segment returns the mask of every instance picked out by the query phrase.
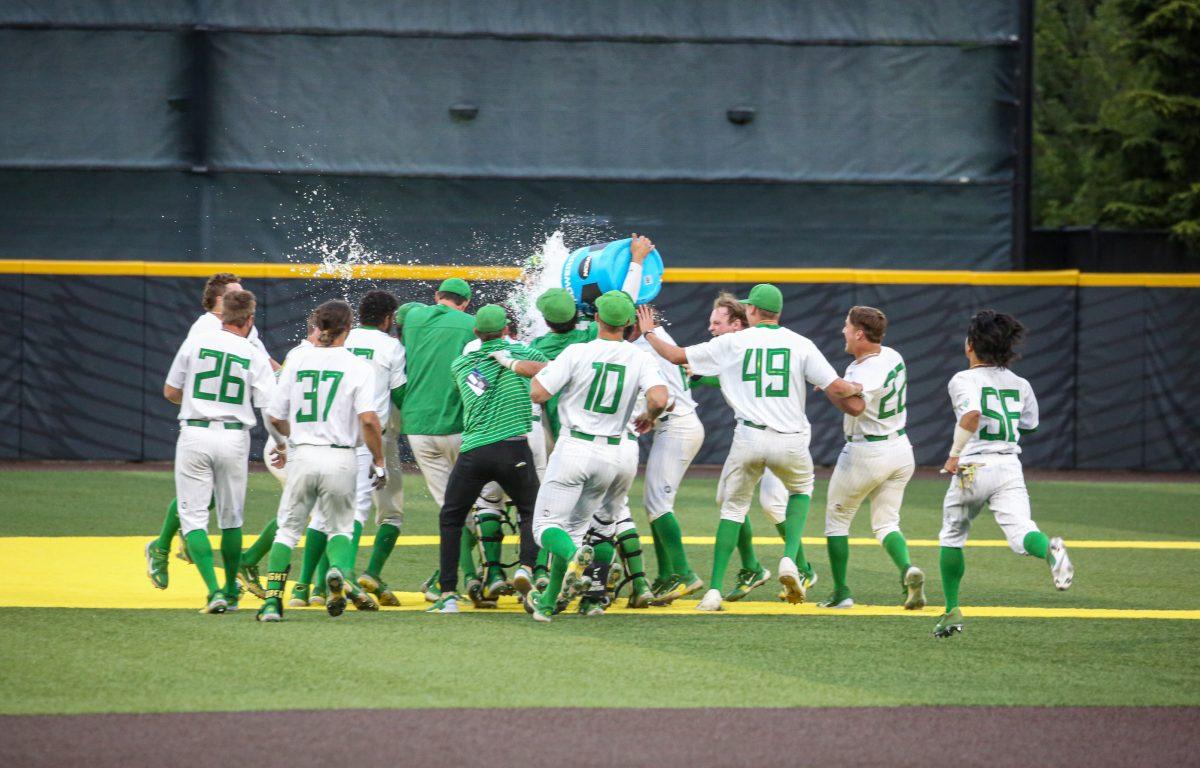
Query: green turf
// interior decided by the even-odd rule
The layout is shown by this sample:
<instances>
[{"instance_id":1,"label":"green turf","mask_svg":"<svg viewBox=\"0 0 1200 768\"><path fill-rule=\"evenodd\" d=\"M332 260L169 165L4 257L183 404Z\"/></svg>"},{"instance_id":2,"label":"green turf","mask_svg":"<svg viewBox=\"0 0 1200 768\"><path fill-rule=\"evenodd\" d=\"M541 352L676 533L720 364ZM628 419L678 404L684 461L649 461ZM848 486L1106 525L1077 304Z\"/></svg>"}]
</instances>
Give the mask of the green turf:
<instances>
[{"instance_id":1,"label":"green turf","mask_svg":"<svg viewBox=\"0 0 1200 768\"><path fill-rule=\"evenodd\" d=\"M943 704L1200 705L1200 621L969 619L965 636L935 642L929 618L837 617L566 617L541 627L522 615L429 616L409 613L350 614L336 621L318 612L290 612L284 625L258 626L250 613L204 618L191 611L0 609L0 712L152 711L345 707L518 706L785 706ZM968 549L964 605L1199 609L1200 551L1076 550L1077 582L1067 594L1053 591L1044 564L1001 549ZM11 472L0 475L0 535L152 535L172 494L171 476L161 472ZM1195 540L1200 537L1200 484L1032 482L1035 517L1046 531L1073 539ZM896 572L879 547L852 547L851 583L861 603L894 603L899 598ZM910 538L935 538L944 483L918 479L909 487L902 523ZM678 511L685 535L713 535L715 479L693 478L681 490ZM434 547L398 547L384 575L393 585L410 591L434 568ZM435 510L419 478L407 477L407 533L435 533ZM280 489L270 475L256 474L248 496L248 528L257 531L273 512ZM927 569L931 602L941 601L936 548L913 548L914 560ZM806 535L821 535L824 482L819 482ZM808 552L822 578L818 598L828 589L828 566L822 546ZM710 547L691 546L688 554L705 579L711 560ZM985 517L976 524L975 537L1001 538L995 522ZM773 569L780 546L759 547L763 562ZM871 536L866 511L854 523L854 536ZM755 509L758 536L772 529ZM766 587L754 599L773 599ZM634 516L646 528L639 503ZM500 649L495 660L484 649Z\"/></svg>"}]
</instances>

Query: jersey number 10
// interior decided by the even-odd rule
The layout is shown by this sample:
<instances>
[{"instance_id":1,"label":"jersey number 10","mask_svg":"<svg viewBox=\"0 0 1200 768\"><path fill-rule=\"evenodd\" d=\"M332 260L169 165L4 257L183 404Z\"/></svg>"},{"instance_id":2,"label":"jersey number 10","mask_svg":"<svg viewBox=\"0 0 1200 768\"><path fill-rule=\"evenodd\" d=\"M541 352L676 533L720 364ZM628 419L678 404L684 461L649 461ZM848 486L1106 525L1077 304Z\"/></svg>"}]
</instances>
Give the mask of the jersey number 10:
<instances>
[{"instance_id":1,"label":"jersey number 10","mask_svg":"<svg viewBox=\"0 0 1200 768\"><path fill-rule=\"evenodd\" d=\"M299 423L322 421L326 420L343 375L343 371L326 371L302 370L296 372L296 381L304 386L306 390L302 394L304 401L296 412L295 421ZM327 391L319 419L318 417L318 402L321 384L327 381L332 382Z\"/></svg>"},{"instance_id":2,"label":"jersey number 10","mask_svg":"<svg viewBox=\"0 0 1200 768\"><path fill-rule=\"evenodd\" d=\"M626 366L619 364L594 362L592 366L595 372L585 402L584 409L603 414L614 414L617 410L621 398L626 370Z\"/></svg>"}]
</instances>

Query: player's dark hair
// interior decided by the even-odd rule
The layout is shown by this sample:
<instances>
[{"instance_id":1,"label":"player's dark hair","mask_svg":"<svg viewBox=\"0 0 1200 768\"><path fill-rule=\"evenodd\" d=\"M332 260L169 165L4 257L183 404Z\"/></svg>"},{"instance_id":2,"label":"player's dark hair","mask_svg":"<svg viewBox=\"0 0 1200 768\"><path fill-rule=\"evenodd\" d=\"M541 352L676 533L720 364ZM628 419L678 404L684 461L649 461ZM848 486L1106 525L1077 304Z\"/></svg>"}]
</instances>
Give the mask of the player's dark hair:
<instances>
[{"instance_id":1,"label":"player's dark hair","mask_svg":"<svg viewBox=\"0 0 1200 768\"><path fill-rule=\"evenodd\" d=\"M848 319L851 325L862 331L867 340L873 343L882 343L887 327L887 318L881 310L867 306L854 306L849 310Z\"/></svg>"},{"instance_id":2,"label":"player's dark hair","mask_svg":"<svg viewBox=\"0 0 1200 768\"><path fill-rule=\"evenodd\" d=\"M228 325L232 325L240 328L246 324L255 312L256 306L256 299L253 293L246 290L225 293L223 302L222 323Z\"/></svg>"},{"instance_id":3,"label":"player's dark hair","mask_svg":"<svg viewBox=\"0 0 1200 768\"><path fill-rule=\"evenodd\" d=\"M979 312L970 319L967 335L968 343L979 361L992 366L1008 367L1011 362L1018 358L1015 348L1024 340L1025 332L1024 326L1012 316L987 309Z\"/></svg>"},{"instance_id":4,"label":"player's dark hair","mask_svg":"<svg viewBox=\"0 0 1200 768\"><path fill-rule=\"evenodd\" d=\"M735 295L727 291L721 291L713 303L713 309L725 309L729 316L731 322L736 320L742 324L743 328L750 326L744 306L740 303Z\"/></svg>"},{"instance_id":5,"label":"player's dark hair","mask_svg":"<svg viewBox=\"0 0 1200 768\"><path fill-rule=\"evenodd\" d=\"M462 307L468 304L469 299L459 294L448 291L436 291L435 298L440 301L445 300L452 301L457 307Z\"/></svg>"},{"instance_id":6,"label":"player's dark hair","mask_svg":"<svg viewBox=\"0 0 1200 768\"><path fill-rule=\"evenodd\" d=\"M475 331L476 337L482 342L486 342L502 338L505 336L506 331L502 329L501 331L487 332Z\"/></svg>"},{"instance_id":7,"label":"player's dark hair","mask_svg":"<svg viewBox=\"0 0 1200 768\"><path fill-rule=\"evenodd\" d=\"M558 322L551 322L547 321L547 325L552 332L561 334L570 332L575 329L576 321L574 318L568 321Z\"/></svg>"},{"instance_id":8,"label":"player's dark hair","mask_svg":"<svg viewBox=\"0 0 1200 768\"><path fill-rule=\"evenodd\" d=\"M364 325L377 327L383 324L389 317L393 316L399 305L397 298L389 292L380 290L374 290L369 292L364 296L359 305L359 320Z\"/></svg>"},{"instance_id":9,"label":"player's dark hair","mask_svg":"<svg viewBox=\"0 0 1200 768\"><path fill-rule=\"evenodd\" d=\"M232 273L224 272L212 275L206 282L202 297L202 306L205 311L212 311L216 304L217 299L224 295L229 284L240 283L239 277Z\"/></svg>"},{"instance_id":10,"label":"player's dark hair","mask_svg":"<svg viewBox=\"0 0 1200 768\"><path fill-rule=\"evenodd\" d=\"M313 314L314 325L319 331L318 343L323 346L328 346L339 336L350 329L353 321L353 315L349 304L341 300L331 300L325 302L317 307Z\"/></svg>"}]
</instances>

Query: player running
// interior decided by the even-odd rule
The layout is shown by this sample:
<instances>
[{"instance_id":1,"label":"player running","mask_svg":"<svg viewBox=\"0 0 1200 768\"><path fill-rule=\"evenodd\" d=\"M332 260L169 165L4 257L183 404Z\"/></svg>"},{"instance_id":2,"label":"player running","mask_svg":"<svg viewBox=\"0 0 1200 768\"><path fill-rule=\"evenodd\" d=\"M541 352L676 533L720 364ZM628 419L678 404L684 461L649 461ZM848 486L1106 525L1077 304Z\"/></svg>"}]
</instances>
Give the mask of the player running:
<instances>
[{"instance_id":1,"label":"player running","mask_svg":"<svg viewBox=\"0 0 1200 768\"><path fill-rule=\"evenodd\" d=\"M708 591L697 607L704 611L720 610L722 599L720 588L758 481L768 466L790 491L785 520L785 551L779 566L779 577L787 602L801 603L815 578L803 554L801 539L814 483L813 466L809 450L810 433L805 411L806 382L840 399L857 395L862 386L840 379L815 345L808 339L778 324L783 305L781 290L771 284L759 284L743 302L752 328L718 337L706 343L680 348L651 333L658 323L649 307L639 308L639 321L655 351L673 363L690 365L695 375L717 375L723 394L733 407L738 423L722 473L724 496L714 552L713 577Z\"/></svg>"},{"instance_id":2,"label":"player running","mask_svg":"<svg viewBox=\"0 0 1200 768\"><path fill-rule=\"evenodd\" d=\"M583 573L593 560L593 547L581 543L596 511L610 506L619 496L627 495L637 468L623 448L628 423L640 392L646 395L646 411L639 424L640 432L650 429L667 405L667 388L653 359L624 340L624 329L635 321L634 303L623 291L609 291L596 300L598 339L569 347L532 379L532 402L542 403L559 394L563 430L551 456L535 507L534 534L539 544L552 554L550 582L544 591L532 590L525 601L535 620L549 622L561 590L568 601L591 586Z\"/></svg>"},{"instance_id":3,"label":"player running","mask_svg":"<svg viewBox=\"0 0 1200 768\"><path fill-rule=\"evenodd\" d=\"M254 323L255 299L251 292L239 290L225 293L222 319L219 330L203 330L189 336L177 352L164 385L164 398L179 406L180 429L175 458L175 485L179 520L188 551L207 587L206 605L201 613L218 614L237 608L237 575L241 548L249 449L249 432L255 423L254 407L265 407L274 391L274 378L266 354L247 339ZM225 574L224 588L218 587L208 530L210 500L214 500L218 524L221 529L221 550Z\"/></svg>"},{"instance_id":4,"label":"player running","mask_svg":"<svg viewBox=\"0 0 1200 768\"><path fill-rule=\"evenodd\" d=\"M956 420L953 442L943 470L953 476L945 497L940 542L940 568L947 609L935 626L934 637L945 638L963 630L963 617L959 605L959 588L965 569L963 550L972 522L986 503L1003 531L1011 549L1018 554L1028 554L1047 561L1054 585L1059 591L1071 587L1075 571L1061 537L1049 539L1034 523L1019 456L1019 436L1035 431L1039 422L1038 404L1029 382L1009 370L1009 364L1018 357L1014 349L1023 339L1026 330L1013 316L985 309L971 318L964 346L969 368L958 373L949 382L948 389Z\"/></svg>"},{"instance_id":5,"label":"player running","mask_svg":"<svg viewBox=\"0 0 1200 768\"><path fill-rule=\"evenodd\" d=\"M904 609L915 610L925 607L924 572L911 564L907 545L899 525L899 513L905 489L915 470L913 451L906 434L907 370L899 352L882 344L888 321L882 310L857 305L849 310L843 329L845 351L855 357L846 370L844 380L862 385L861 397L828 399L845 414L843 431L847 442L840 454L828 488L825 533L834 587L833 595L819 605L829 608L849 608L855 604L846 580L850 526L860 505L868 499L871 505L871 523L874 534L899 570L902 589L906 592Z\"/></svg>"},{"instance_id":6,"label":"player running","mask_svg":"<svg viewBox=\"0 0 1200 768\"><path fill-rule=\"evenodd\" d=\"M326 609L330 616L340 616L346 607L345 580L354 568L353 536L357 470L356 447L365 441L371 455L370 475L375 490L383 488L387 480L382 444L382 429L375 408L375 374L367 362L343 346L352 322L352 312L347 302L336 300L323 303L314 313L314 324L321 332L315 346L294 352L267 411L279 432L290 437L295 445L278 519L279 526L268 562L268 586L266 599L256 618L267 623L282 620L282 600L293 551L315 506L319 502L326 529L330 566L325 579L327 594Z\"/></svg>"}]
</instances>

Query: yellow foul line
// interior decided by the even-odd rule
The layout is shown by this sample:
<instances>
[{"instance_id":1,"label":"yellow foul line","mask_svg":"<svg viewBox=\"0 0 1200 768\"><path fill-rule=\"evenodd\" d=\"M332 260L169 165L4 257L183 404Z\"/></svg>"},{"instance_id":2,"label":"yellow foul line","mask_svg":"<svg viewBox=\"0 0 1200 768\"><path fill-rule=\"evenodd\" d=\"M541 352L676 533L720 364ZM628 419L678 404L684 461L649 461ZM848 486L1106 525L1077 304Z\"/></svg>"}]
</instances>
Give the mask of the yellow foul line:
<instances>
[{"instance_id":1,"label":"yellow foul line","mask_svg":"<svg viewBox=\"0 0 1200 768\"><path fill-rule=\"evenodd\" d=\"M671 267L664 275L664 282L691 283L748 283L763 282L809 284L843 283L854 284L933 284L1051 286L1200 288L1200 273L1082 273L1077 270L1022 271L913 270L828 268L705 268ZM215 272L228 271L250 279L360 279L433 281L451 277L480 280L517 281L523 272L519 267L498 267L494 266L369 264L330 268L317 264L74 260L0 259L0 274L107 276L205 277Z\"/></svg>"}]
</instances>

